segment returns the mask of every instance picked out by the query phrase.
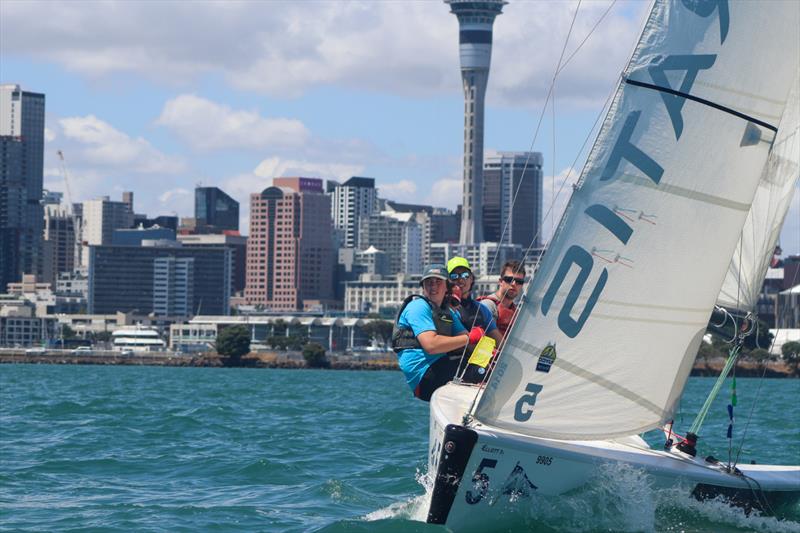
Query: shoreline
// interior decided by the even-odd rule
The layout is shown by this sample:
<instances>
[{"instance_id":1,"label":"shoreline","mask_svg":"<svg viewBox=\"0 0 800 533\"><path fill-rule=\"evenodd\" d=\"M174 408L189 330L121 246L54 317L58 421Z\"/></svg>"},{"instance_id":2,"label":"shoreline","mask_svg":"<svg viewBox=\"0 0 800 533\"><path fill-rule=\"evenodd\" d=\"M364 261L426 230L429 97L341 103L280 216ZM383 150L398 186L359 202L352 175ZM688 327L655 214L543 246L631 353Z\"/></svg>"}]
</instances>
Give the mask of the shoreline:
<instances>
[{"instance_id":1,"label":"shoreline","mask_svg":"<svg viewBox=\"0 0 800 533\"><path fill-rule=\"evenodd\" d=\"M2 351L0 355L0 364L65 364L190 367L225 368L255 368L309 369L300 352L261 352L249 354L243 357L238 364L228 364L227 359L214 354L208 354L196 356L161 354L148 354L128 356L107 354L95 355L77 355L69 353L53 353L29 354L22 351ZM391 352L379 354L370 354L367 358L350 355L327 355L329 365L321 368L332 370L399 370L395 355ZM765 366L754 361L741 360L736 363L735 372L738 377L800 378L800 369L794 368L781 361L769 361ZM724 366L724 359L718 358L706 361L696 361L689 375L701 377L717 377Z\"/></svg>"}]
</instances>

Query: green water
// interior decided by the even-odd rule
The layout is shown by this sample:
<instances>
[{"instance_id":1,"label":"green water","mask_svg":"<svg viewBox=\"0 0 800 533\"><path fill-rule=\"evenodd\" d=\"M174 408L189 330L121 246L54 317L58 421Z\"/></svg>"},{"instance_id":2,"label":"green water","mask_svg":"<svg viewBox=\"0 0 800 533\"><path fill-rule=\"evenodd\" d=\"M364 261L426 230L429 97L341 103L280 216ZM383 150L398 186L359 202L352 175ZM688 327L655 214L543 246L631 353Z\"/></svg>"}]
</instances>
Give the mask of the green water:
<instances>
[{"instance_id":1,"label":"green water","mask_svg":"<svg viewBox=\"0 0 800 533\"><path fill-rule=\"evenodd\" d=\"M428 405L411 398L400 372L384 372L24 365L1 365L0 370L0 531L94 531L444 531L422 523L426 490L421 480L426 468ZM609 486L561 500L537 511L536 518L517 525L514 530L569 531L800 531L800 508L786 520L749 515L720 504L700 504L682 495L654 494L638 473L621 471L609 476ZM753 414L741 460L788 464L800 463L800 380L764 380L761 391L762 400ZM727 458L725 390L708 416L700 453ZM708 378L692 378L687 388L676 428L687 428L713 382ZM738 379L737 435L741 436L759 380Z\"/></svg>"}]
</instances>

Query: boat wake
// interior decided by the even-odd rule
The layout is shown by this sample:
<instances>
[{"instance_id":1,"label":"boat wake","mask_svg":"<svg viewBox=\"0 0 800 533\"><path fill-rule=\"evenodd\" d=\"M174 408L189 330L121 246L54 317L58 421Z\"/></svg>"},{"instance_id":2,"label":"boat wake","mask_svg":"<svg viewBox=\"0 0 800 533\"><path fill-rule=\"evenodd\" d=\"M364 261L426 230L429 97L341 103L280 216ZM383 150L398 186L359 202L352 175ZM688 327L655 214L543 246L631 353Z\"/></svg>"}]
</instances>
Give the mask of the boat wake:
<instances>
[{"instance_id":1,"label":"boat wake","mask_svg":"<svg viewBox=\"0 0 800 533\"><path fill-rule=\"evenodd\" d=\"M787 518L764 516L755 511L747 515L743 509L732 507L722 498L700 502L691 496L689 488L659 488L654 486L652 478L645 472L624 464L606 464L598 467L594 476L584 487L560 496L546 496L534 493L529 497L522 496L517 492L505 495L489 494L494 505L501 508L500 518L492 530L499 531L516 531L523 530L553 532L586 533L600 531L650 532L655 531L708 531L782 533L800 533L800 508L790 509ZM432 482L428 475L418 471L416 480L425 489L425 493L406 501L398 502L364 516L363 520L370 522L382 522L388 520L424 522L430 502Z\"/></svg>"}]
</instances>

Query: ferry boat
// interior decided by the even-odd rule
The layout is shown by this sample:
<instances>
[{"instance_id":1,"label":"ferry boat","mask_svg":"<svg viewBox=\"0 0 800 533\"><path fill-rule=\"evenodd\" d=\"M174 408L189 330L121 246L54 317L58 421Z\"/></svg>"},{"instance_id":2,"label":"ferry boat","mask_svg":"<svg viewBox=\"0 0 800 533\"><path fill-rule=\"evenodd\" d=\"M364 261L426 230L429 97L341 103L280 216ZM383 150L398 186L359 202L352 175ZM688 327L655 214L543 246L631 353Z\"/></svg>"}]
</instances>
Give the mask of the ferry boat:
<instances>
[{"instance_id":1,"label":"ferry boat","mask_svg":"<svg viewBox=\"0 0 800 533\"><path fill-rule=\"evenodd\" d=\"M156 330L149 328L137 327L116 330L112 333L113 345L115 350L140 352L165 351L166 345Z\"/></svg>"}]
</instances>

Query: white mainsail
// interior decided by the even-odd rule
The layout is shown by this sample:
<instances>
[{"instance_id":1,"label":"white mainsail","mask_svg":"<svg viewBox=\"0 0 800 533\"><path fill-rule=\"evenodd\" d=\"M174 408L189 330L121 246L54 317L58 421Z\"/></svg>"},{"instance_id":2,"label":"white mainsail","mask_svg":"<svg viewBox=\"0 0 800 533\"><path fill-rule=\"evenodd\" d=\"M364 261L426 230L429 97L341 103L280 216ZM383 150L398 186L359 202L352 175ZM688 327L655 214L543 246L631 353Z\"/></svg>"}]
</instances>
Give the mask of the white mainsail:
<instances>
[{"instance_id":1,"label":"white mainsail","mask_svg":"<svg viewBox=\"0 0 800 533\"><path fill-rule=\"evenodd\" d=\"M657 0L557 232L526 295L526 301L475 412L476 421L530 435L568 439L595 439L634 434L657 426L670 417L684 385L758 186L800 57L800 2L740 2L688 0ZM757 135L765 142L748 142Z\"/></svg>"},{"instance_id":2,"label":"white mainsail","mask_svg":"<svg viewBox=\"0 0 800 533\"><path fill-rule=\"evenodd\" d=\"M726 308L750 311L755 309L764 279L787 212L793 197L793 190L800 176L800 67L795 72L794 85L779 125L777 135L757 190L756 195L741 234L740 240L730 264L717 303ZM760 142L755 138L752 142Z\"/></svg>"}]
</instances>

